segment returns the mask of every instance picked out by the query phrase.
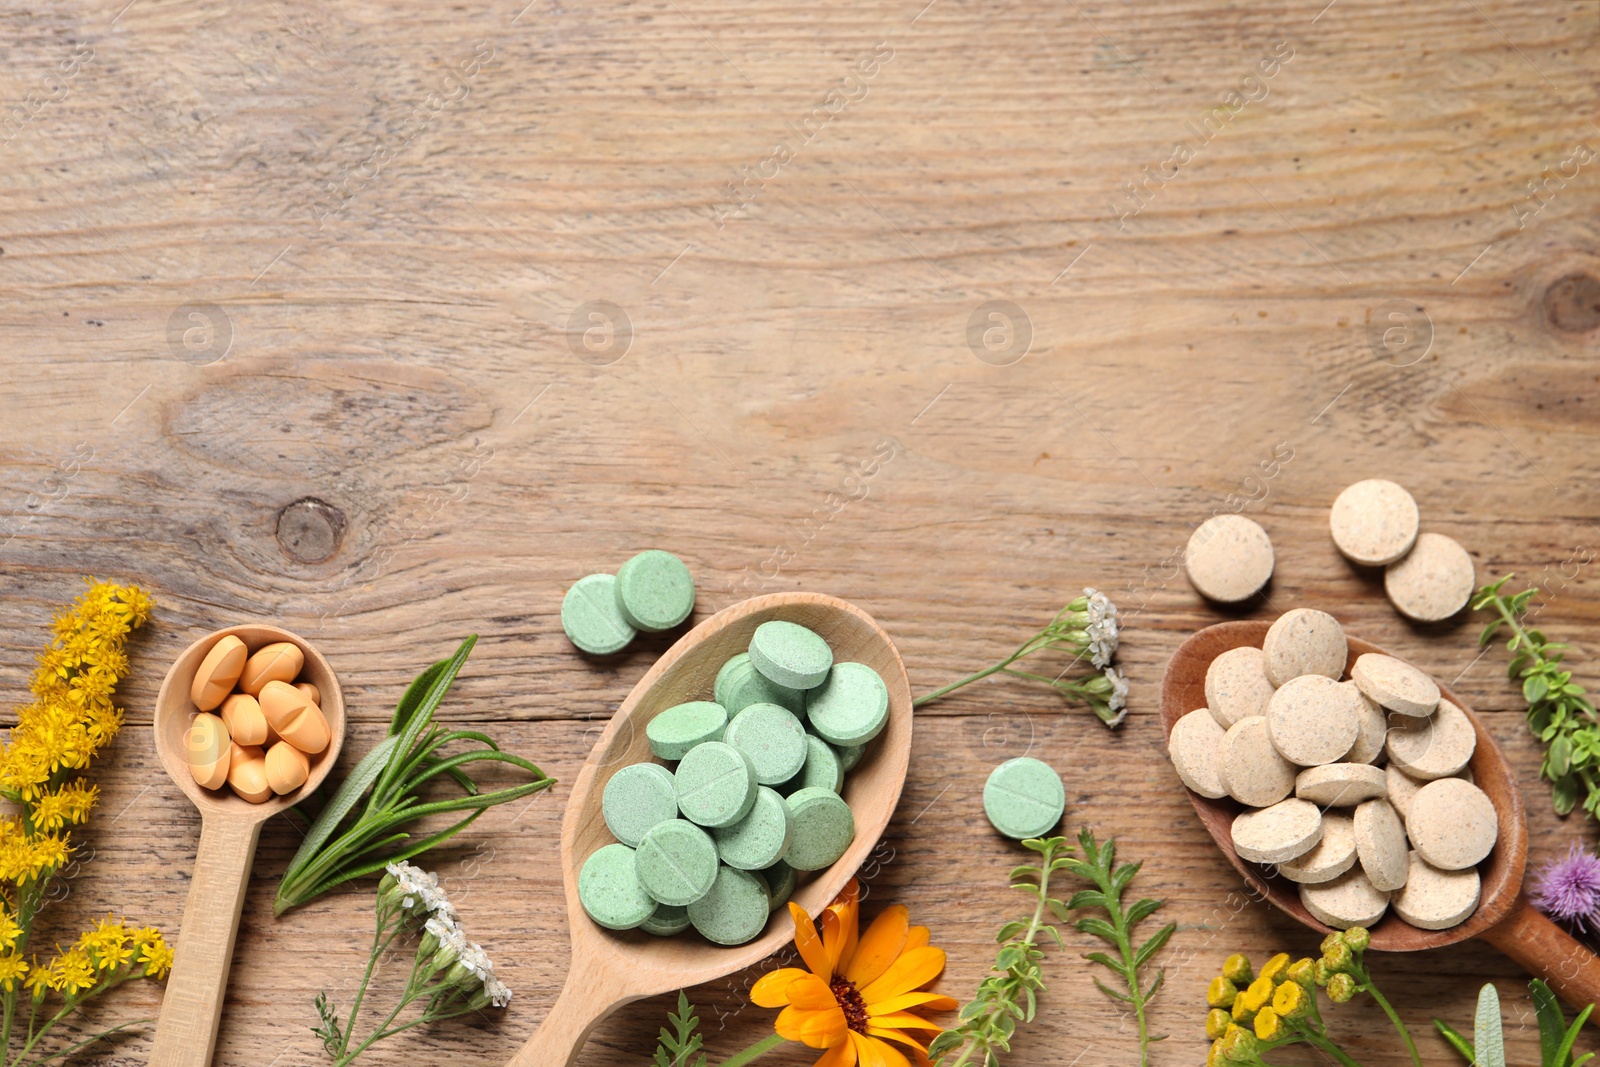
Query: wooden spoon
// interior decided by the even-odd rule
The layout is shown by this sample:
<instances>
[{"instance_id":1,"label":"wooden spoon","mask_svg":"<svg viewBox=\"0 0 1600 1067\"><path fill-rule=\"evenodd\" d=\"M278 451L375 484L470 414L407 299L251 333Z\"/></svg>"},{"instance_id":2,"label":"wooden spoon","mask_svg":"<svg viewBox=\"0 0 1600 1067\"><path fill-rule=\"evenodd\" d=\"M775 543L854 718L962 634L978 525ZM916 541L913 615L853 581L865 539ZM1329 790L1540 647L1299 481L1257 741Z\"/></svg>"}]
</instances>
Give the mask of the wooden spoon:
<instances>
[{"instance_id":1,"label":"wooden spoon","mask_svg":"<svg viewBox=\"0 0 1600 1067\"><path fill-rule=\"evenodd\" d=\"M1527 830L1520 792L1502 751L1467 704L1443 684L1440 693L1467 713L1478 741L1470 765L1476 784L1489 796L1499 816L1498 844L1480 869L1482 895L1477 910L1466 921L1448 930L1431 931L1409 926L1391 910L1371 931L1372 948L1385 951L1421 951L1481 936L1528 971L1543 977L1564 1000L1577 1009L1600 1001L1600 958L1532 907L1522 886L1527 847ZM1203 628L1182 644L1168 664L1162 685L1161 714L1167 734L1184 714L1206 706L1204 683L1209 664L1221 653L1240 646L1260 647L1270 624L1264 621L1234 621ZM1301 905L1296 884L1238 856L1231 843L1231 822L1245 808L1230 798L1210 799L1186 790L1201 820L1226 857L1251 887L1276 907L1317 931L1331 931ZM1360 654L1385 650L1351 636L1347 669Z\"/></svg>"},{"instance_id":2,"label":"wooden spoon","mask_svg":"<svg viewBox=\"0 0 1600 1067\"><path fill-rule=\"evenodd\" d=\"M299 802L322 782L337 759L346 727L340 686L328 662L303 638L272 625L246 624L215 631L190 645L169 669L158 694L154 716L156 749L167 772L199 810L202 818L198 849L172 971L168 979L149 1061L150 1067L205 1067L211 1062L240 915L262 822ZM196 709L190 698L191 684L203 658L217 640L228 635L238 636L251 652L273 642L292 642L304 652L305 662L300 678L317 685L332 738L325 750L311 757L309 779L296 791L253 805L228 789L208 790L197 785L188 766L185 738Z\"/></svg>"},{"instance_id":3,"label":"wooden spoon","mask_svg":"<svg viewBox=\"0 0 1600 1067\"><path fill-rule=\"evenodd\" d=\"M601 813L602 792L611 775L624 766L652 760L644 726L660 711L685 701L710 698L717 670L729 659L746 650L756 626L773 619L792 621L818 632L833 649L836 662L855 661L869 665L882 676L889 690L889 723L848 777L842 794L854 812L857 836L838 862L801 886L793 898L814 917L836 897L874 847L898 803L908 764L912 724L911 697L902 659L887 634L867 614L840 599L813 593L779 593L752 598L717 613L679 639L639 681L617 711L576 777L563 819L561 854L571 941L571 960L564 988L539 1030L508 1062L508 1067L570 1067L593 1028L622 1005L649 996L710 981L758 963L793 938L785 910L777 909L760 938L739 947L720 947L690 932L666 939L637 931L618 933L602 929L587 916L577 896L577 875L588 856L613 840Z\"/></svg>"}]
</instances>

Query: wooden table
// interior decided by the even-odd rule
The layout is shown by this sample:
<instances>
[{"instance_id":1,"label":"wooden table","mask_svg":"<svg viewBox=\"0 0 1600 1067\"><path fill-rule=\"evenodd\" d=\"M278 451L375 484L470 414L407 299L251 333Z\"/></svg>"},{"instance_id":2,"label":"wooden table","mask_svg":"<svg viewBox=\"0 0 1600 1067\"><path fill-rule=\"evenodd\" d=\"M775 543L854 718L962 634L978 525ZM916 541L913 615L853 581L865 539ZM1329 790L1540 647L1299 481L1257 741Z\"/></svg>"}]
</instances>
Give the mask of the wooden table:
<instances>
[{"instance_id":1,"label":"wooden table","mask_svg":"<svg viewBox=\"0 0 1600 1067\"><path fill-rule=\"evenodd\" d=\"M1122 604L1133 715L1116 733L1038 685L993 679L920 712L911 779L871 877L868 909L903 902L951 953L942 988L965 997L989 965L994 930L1023 904L1003 878L1020 854L983 823L978 792L998 759L1031 751L1058 766L1069 786L1069 821L1114 835L1178 926L1154 1019L1161 1065L1199 1062L1203 985L1226 952L1313 951L1314 936L1242 896L1167 767L1154 701L1165 660L1184 635L1221 617L1189 589L1178 564L1189 530L1213 512L1243 510L1272 532L1278 570L1259 617L1311 604L1450 681L1482 711L1523 777L1535 866L1596 835L1589 822L1554 818L1501 652L1478 658L1475 620L1415 628L1328 541L1327 506L1349 481L1387 475L1412 488L1428 527L1463 541L1480 573L1552 582L1540 619L1591 685L1600 611L1593 568L1599 488L1600 175L1594 82L1600 11L1594 2L1249 5L901 2L825 6L722 3L422 5L59 0L1 13L0 312L7 352L0 396L0 683L15 704L51 614L87 572L140 582L161 601L121 693L130 726L93 774L104 794L46 941L110 911L176 931L199 823L155 762L148 716L164 668L194 636L231 622L271 619L312 639L340 672L354 721L352 751L373 743L406 681L472 631L482 639L443 714L482 727L569 782L606 717L672 636L597 662L574 653L557 622L566 586L652 545L680 554L700 581L698 619L753 592L807 588L854 600L895 635L919 693L995 660L1088 584ZM366 1063L498 1063L536 1029L566 972L566 937L556 856L564 790L487 815L431 861L517 995L492 1021L446 1023L381 1044ZM349 999L369 941L370 884L272 920L270 893L298 838L281 818L264 830L227 1001L218 1064L318 1064L311 995ZM1470 945L1378 966L1434 1063L1453 1062L1427 1017L1468 1025L1477 987L1500 984L1514 1061L1537 1057L1524 975L1490 949ZM1069 933L1041 1010L1008 1065L1136 1063L1131 1027L1090 983L1085 936ZM747 974L693 990L716 1060L769 1032L773 1013L746 1005ZM644 1063L669 1001L660 997L599 1029L583 1064ZM1368 1067L1404 1062L1371 1005L1340 1009L1335 1026ZM93 1017L102 1024L156 1012L159 986L121 989ZM149 1033L116 1044L117 1062L142 1063Z\"/></svg>"}]
</instances>

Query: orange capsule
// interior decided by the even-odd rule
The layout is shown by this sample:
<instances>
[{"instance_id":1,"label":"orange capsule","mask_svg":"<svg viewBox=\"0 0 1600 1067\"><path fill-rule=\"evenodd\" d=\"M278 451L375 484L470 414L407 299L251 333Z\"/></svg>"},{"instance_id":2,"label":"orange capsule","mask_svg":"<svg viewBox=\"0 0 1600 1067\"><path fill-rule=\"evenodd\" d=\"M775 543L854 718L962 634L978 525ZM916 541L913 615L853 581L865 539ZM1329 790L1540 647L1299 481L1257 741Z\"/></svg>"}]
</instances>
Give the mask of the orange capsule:
<instances>
[{"instance_id":1,"label":"orange capsule","mask_svg":"<svg viewBox=\"0 0 1600 1067\"><path fill-rule=\"evenodd\" d=\"M232 741L243 746L263 746L268 734L267 721L256 698L244 693L234 693L224 700L220 709L220 715L227 728Z\"/></svg>"},{"instance_id":2,"label":"orange capsule","mask_svg":"<svg viewBox=\"0 0 1600 1067\"><path fill-rule=\"evenodd\" d=\"M310 682L303 681L294 683L295 688L305 695L310 702L320 707L320 692L317 686Z\"/></svg>"},{"instance_id":3,"label":"orange capsule","mask_svg":"<svg viewBox=\"0 0 1600 1067\"><path fill-rule=\"evenodd\" d=\"M239 688L256 697L269 681L291 682L300 672L304 664L304 655L300 648L291 642L277 642L264 646L249 656L238 679Z\"/></svg>"},{"instance_id":4,"label":"orange capsule","mask_svg":"<svg viewBox=\"0 0 1600 1067\"><path fill-rule=\"evenodd\" d=\"M293 686L275 679L265 684L260 695L260 704L270 726L283 739L308 754L320 753L328 746L331 735L325 716L318 706L308 701L305 695Z\"/></svg>"},{"instance_id":5,"label":"orange capsule","mask_svg":"<svg viewBox=\"0 0 1600 1067\"><path fill-rule=\"evenodd\" d=\"M304 784L309 775L309 762L307 756L288 742L280 741L265 753L265 770L268 783L274 792L281 795L291 792Z\"/></svg>"},{"instance_id":6,"label":"orange capsule","mask_svg":"<svg viewBox=\"0 0 1600 1067\"><path fill-rule=\"evenodd\" d=\"M247 650L243 641L235 635L225 635L214 644L203 659L191 685L190 698L200 711L210 711L218 707L233 689L246 663Z\"/></svg>"},{"instance_id":7,"label":"orange capsule","mask_svg":"<svg viewBox=\"0 0 1600 1067\"><path fill-rule=\"evenodd\" d=\"M219 789L227 779L230 767L230 745L226 726L218 716L201 712L193 719L185 737L186 752L191 773L198 784L207 789Z\"/></svg>"},{"instance_id":8,"label":"orange capsule","mask_svg":"<svg viewBox=\"0 0 1600 1067\"><path fill-rule=\"evenodd\" d=\"M264 754L259 747L233 744L230 751L230 765L226 781L239 796L251 803L258 804L265 802L273 795L267 779Z\"/></svg>"}]
</instances>

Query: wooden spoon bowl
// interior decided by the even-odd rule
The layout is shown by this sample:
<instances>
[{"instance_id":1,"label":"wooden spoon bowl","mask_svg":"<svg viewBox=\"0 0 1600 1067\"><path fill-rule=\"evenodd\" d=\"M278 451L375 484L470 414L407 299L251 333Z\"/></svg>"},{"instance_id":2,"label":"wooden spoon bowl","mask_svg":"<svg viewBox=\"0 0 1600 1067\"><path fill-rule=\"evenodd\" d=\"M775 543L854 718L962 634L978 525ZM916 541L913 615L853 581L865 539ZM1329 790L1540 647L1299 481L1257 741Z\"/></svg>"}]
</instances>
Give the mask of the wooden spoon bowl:
<instances>
[{"instance_id":1,"label":"wooden spoon bowl","mask_svg":"<svg viewBox=\"0 0 1600 1067\"><path fill-rule=\"evenodd\" d=\"M172 971L168 979L149 1062L154 1067L206 1067L212 1057L235 939L261 824L302 800L320 785L336 762L345 734L345 714L341 689L330 665L307 641L286 630L265 624L247 624L224 628L199 639L181 653L165 677L157 697L154 718L156 750L168 774L201 813L201 834ZM216 642L227 635L238 636L252 653L266 644L285 641L298 645L306 658L300 678L316 684L332 738L324 751L310 757L309 778L299 789L254 805L227 789L206 790L195 781L188 765L186 736L197 709L190 697L190 688L202 660Z\"/></svg>"},{"instance_id":2,"label":"wooden spoon bowl","mask_svg":"<svg viewBox=\"0 0 1600 1067\"><path fill-rule=\"evenodd\" d=\"M1501 749L1466 703L1446 686L1440 685L1441 695L1465 711L1478 739L1470 767L1476 784L1491 798L1498 816L1499 834L1495 849L1480 867L1481 893L1479 908L1464 922L1447 930L1431 931L1410 926L1391 910L1371 931L1373 949L1398 952L1427 950L1481 936L1528 970L1544 977L1562 997L1577 1008L1600 999L1600 962L1592 952L1532 908L1522 888L1527 849L1526 817L1515 777ZM1205 676L1212 661L1222 653L1240 646L1260 647L1270 624L1264 621L1234 621L1203 628L1182 644L1169 661L1162 684L1161 715L1166 734L1187 712L1206 707ZM1228 860L1258 895L1309 927L1324 933L1332 930L1304 909L1295 883L1239 857L1231 843L1231 821L1246 808L1230 798L1210 799L1185 789L1201 821ZM1347 670L1359 655L1385 650L1350 636Z\"/></svg>"},{"instance_id":3,"label":"wooden spoon bowl","mask_svg":"<svg viewBox=\"0 0 1600 1067\"><path fill-rule=\"evenodd\" d=\"M639 681L617 711L576 777L562 823L561 856L571 939L571 963L564 989L538 1031L509 1062L510 1067L563 1067L572 1063L593 1028L622 1005L642 998L720 978L761 961L793 938L785 910L778 908L760 937L740 947L722 947L688 933L663 939L638 931L612 932L590 920L577 895L577 877L586 858L613 839L604 822L600 803L605 785L616 771L633 763L653 761L644 728L657 713L685 701L710 698L716 673L727 660L746 650L756 627L775 618L806 626L821 635L833 649L836 662L856 661L869 665L883 677L889 692L889 722L847 779L842 795L854 813L857 835L843 857L797 889L793 899L815 918L842 890L878 841L897 805L908 766L912 724L911 696L902 659L887 634L866 614L844 600L813 593L779 593L752 598L717 613L679 639Z\"/></svg>"}]
</instances>

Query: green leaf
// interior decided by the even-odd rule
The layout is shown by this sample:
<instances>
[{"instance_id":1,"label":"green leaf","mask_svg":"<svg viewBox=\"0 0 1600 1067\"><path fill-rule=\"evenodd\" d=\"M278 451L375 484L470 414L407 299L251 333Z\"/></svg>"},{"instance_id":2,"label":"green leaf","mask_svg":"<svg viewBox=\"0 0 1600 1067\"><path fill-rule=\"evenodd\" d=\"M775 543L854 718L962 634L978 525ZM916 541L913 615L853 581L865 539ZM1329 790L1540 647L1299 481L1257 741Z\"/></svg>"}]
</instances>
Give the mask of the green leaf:
<instances>
[{"instance_id":1,"label":"green leaf","mask_svg":"<svg viewBox=\"0 0 1600 1067\"><path fill-rule=\"evenodd\" d=\"M1174 922L1163 927L1142 945L1135 953L1133 962L1135 968L1142 968L1170 939L1177 927Z\"/></svg>"},{"instance_id":2,"label":"green leaf","mask_svg":"<svg viewBox=\"0 0 1600 1067\"><path fill-rule=\"evenodd\" d=\"M274 905L275 915L280 915L289 908L305 902L310 896L300 897L292 893L286 893L345 817L371 786L381 772L397 742L392 736L380 742L365 755L342 784L332 800L318 815L281 879Z\"/></svg>"},{"instance_id":3,"label":"green leaf","mask_svg":"<svg viewBox=\"0 0 1600 1067\"><path fill-rule=\"evenodd\" d=\"M408 686L398 703L388 731L391 736L401 733L409 723L438 677L448 666L449 660L440 660L419 674Z\"/></svg>"},{"instance_id":4,"label":"green leaf","mask_svg":"<svg viewBox=\"0 0 1600 1067\"><path fill-rule=\"evenodd\" d=\"M1570 1059L1572 1050L1583 1026L1596 1007L1592 1003L1580 1011L1570 1028L1565 1034L1560 1045L1558 1046L1554 1060L1554 1067L1567 1067L1566 1061ZM1576 1062L1580 1063L1592 1057L1594 1053L1589 1053ZM1577 1067L1575 1062L1571 1067Z\"/></svg>"},{"instance_id":5,"label":"green leaf","mask_svg":"<svg viewBox=\"0 0 1600 1067\"><path fill-rule=\"evenodd\" d=\"M1543 1067L1565 1067L1556 1060L1556 1053L1560 1047L1565 1028L1563 1013L1555 996L1546 983L1539 979L1533 979L1529 986L1531 999L1534 1006L1540 1040Z\"/></svg>"},{"instance_id":6,"label":"green leaf","mask_svg":"<svg viewBox=\"0 0 1600 1067\"><path fill-rule=\"evenodd\" d=\"M1500 1003L1497 991L1492 983L1486 983L1480 992L1474 1022L1474 1047L1476 1051L1478 1067L1507 1067L1506 1063L1502 1027Z\"/></svg>"},{"instance_id":7,"label":"green leaf","mask_svg":"<svg viewBox=\"0 0 1600 1067\"><path fill-rule=\"evenodd\" d=\"M1434 1024L1446 1041L1460 1054L1464 1057L1469 1065L1476 1064L1476 1054L1471 1043L1456 1031L1440 1020L1434 1019Z\"/></svg>"}]
</instances>

